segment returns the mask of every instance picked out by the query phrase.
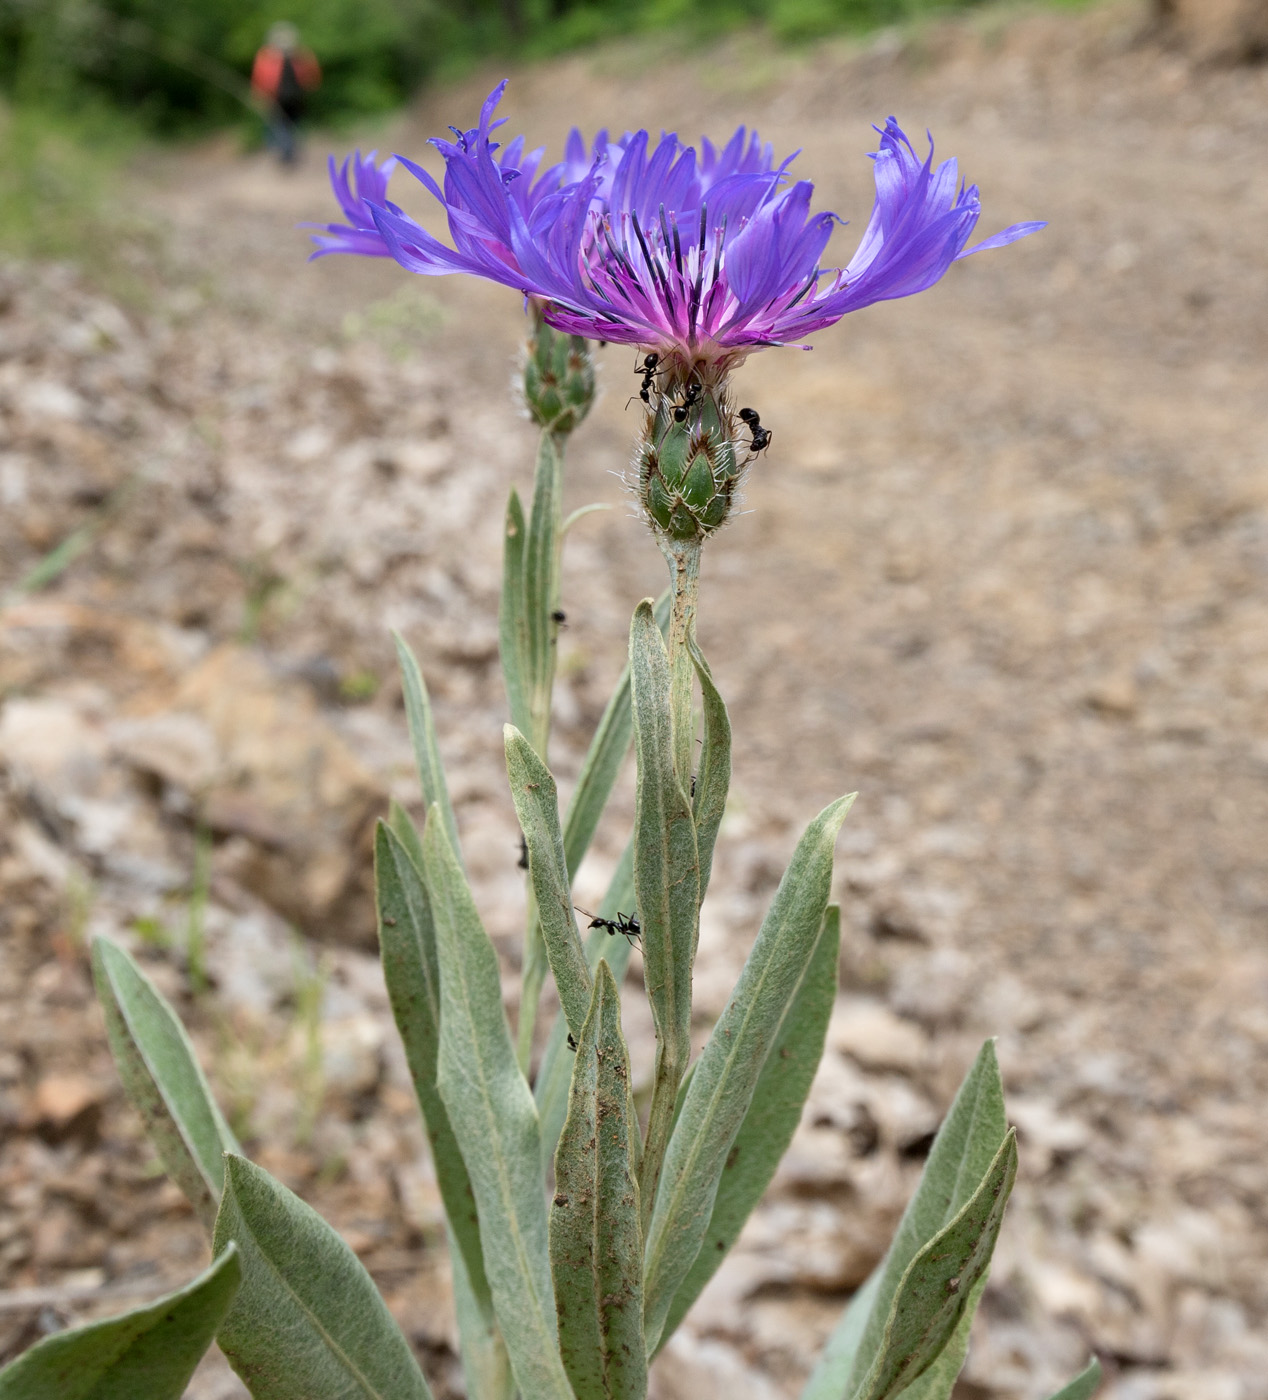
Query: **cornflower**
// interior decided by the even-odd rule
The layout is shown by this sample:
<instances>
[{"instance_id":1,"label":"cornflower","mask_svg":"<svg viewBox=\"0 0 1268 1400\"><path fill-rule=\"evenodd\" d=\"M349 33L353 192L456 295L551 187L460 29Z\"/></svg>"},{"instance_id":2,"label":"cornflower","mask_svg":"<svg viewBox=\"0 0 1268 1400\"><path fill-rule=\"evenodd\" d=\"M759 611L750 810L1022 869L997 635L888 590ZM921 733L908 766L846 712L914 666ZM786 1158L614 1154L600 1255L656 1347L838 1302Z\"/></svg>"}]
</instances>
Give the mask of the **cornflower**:
<instances>
[{"instance_id":1,"label":"cornflower","mask_svg":"<svg viewBox=\"0 0 1268 1400\"><path fill-rule=\"evenodd\" d=\"M932 139L923 161L892 116L882 128L874 162L876 200L861 242L845 267L824 268L821 262L838 216L811 210L812 184L789 176L793 155L776 165L772 148L742 126L721 149L702 138L698 151L667 132L655 144L644 129L614 140L601 131L588 152L579 131L571 131L562 162L542 169L543 151L525 152L522 136L503 146L491 138L504 81L485 100L477 127L433 143L446 161L443 189L424 169L401 156L393 158L424 185L446 211L453 247L428 232L385 196L391 165L358 155L331 169L335 191L349 223L326 225L314 257L338 251L392 257L409 271L430 275L466 272L517 288L549 326L573 335L637 346L650 373L647 424L639 460L640 494L653 523L676 539L708 534L726 518L737 479L769 433L744 441L725 392L728 373L756 349L796 343L875 302L912 295L933 286L956 260L1011 243L1045 226L1038 222L1018 223L968 248L981 208L978 187L960 182L956 160L934 164Z\"/></svg>"}]
</instances>

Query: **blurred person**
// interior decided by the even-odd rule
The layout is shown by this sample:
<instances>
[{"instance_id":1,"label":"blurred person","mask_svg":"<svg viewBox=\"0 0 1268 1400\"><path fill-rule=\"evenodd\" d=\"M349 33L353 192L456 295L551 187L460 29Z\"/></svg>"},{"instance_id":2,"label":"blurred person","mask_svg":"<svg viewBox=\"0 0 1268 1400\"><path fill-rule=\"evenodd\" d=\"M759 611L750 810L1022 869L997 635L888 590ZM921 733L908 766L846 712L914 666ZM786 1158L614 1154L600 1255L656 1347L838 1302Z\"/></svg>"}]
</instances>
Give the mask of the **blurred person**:
<instances>
[{"instance_id":1,"label":"blurred person","mask_svg":"<svg viewBox=\"0 0 1268 1400\"><path fill-rule=\"evenodd\" d=\"M277 150L283 166L296 164L299 152L298 123L303 114L308 94L321 84L321 70L315 55L301 44L297 28L289 22L278 22L271 27L264 43L255 56L251 81L252 89L266 106L270 144Z\"/></svg>"}]
</instances>

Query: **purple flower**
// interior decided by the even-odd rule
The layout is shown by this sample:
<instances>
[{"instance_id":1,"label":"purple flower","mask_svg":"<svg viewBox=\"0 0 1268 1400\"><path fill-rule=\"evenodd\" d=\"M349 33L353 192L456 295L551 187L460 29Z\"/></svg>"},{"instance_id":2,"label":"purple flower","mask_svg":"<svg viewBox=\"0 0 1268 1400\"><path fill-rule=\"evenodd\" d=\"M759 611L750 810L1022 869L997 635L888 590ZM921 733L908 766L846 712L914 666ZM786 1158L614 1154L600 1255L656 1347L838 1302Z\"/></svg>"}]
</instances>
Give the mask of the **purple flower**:
<instances>
[{"instance_id":1,"label":"purple flower","mask_svg":"<svg viewBox=\"0 0 1268 1400\"><path fill-rule=\"evenodd\" d=\"M349 224L328 226L317 253L348 252L393 257L410 271L428 274L469 272L512 286L540 303L547 323L568 333L647 347L668 358L727 366L756 348L796 342L864 306L928 289L960 258L1016 240L1045 226L1021 223L966 249L981 212L977 187L960 184L955 160L933 165L933 148L922 162L893 117L881 129L875 161L876 202L861 244L844 269L820 266L837 216L811 212L812 184L789 179L790 158L775 166L772 149L741 127L721 150L702 139L699 152L666 133L654 145L645 130L612 141L601 131L588 154L579 132L571 132L563 162L543 170L541 150L525 155L522 137L503 147L491 139L504 82L486 99L477 128L434 143L446 161L443 190L420 166L396 157L438 200L447 213L452 247L437 239L385 198L390 165L355 158L356 194L348 179L349 162L331 176Z\"/></svg>"}]
</instances>

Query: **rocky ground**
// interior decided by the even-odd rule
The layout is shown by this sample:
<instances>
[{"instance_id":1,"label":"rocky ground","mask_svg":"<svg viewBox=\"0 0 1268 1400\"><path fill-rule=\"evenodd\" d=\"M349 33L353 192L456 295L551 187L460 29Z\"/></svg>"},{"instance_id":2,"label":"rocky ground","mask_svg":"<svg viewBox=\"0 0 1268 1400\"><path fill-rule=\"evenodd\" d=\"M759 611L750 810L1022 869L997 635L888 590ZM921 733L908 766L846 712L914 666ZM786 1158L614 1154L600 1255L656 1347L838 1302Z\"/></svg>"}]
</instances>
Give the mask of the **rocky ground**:
<instances>
[{"instance_id":1,"label":"rocky ground","mask_svg":"<svg viewBox=\"0 0 1268 1400\"><path fill-rule=\"evenodd\" d=\"M858 227L870 204L869 125L894 111L912 133L929 127L984 191L984 232L1025 217L1052 221L1042 236L958 266L933 293L856 315L803 352L766 352L742 370L742 395L776 431L740 518L708 550L701 635L736 725L736 773L700 943L699 1039L721 1007L801 825L839 791L861 790L841 841L837 886L849 929L829 1050L796 1141L764 1206L657 1370L659 1396L792 1396L847 1297L877 1261L955 1083L985 1035L997 1035L1024 1164L964 1381L962 1400L1037 1400L1098 1350L1113 1400L1260 1400L1267 1396L1268 904L1268 482L1264 425L1268 72L1198 62L1155 38L1129 3L1078 13L1002 11L856 46L785 56L744 37L700 57L663 42L622 45L514 74L505 115L556 150L570 121L712 133L752 122ZM317 144L293 176L222 144L149 158L128 189L147 229L125 253L145 295L120 300L68 266L0 265L0 1355L9 1356L49 1329L153 1296L206 1260L203 1234L157 1165L115 1080L86 971L85 942L100 931L127 941L187 1018L216 1088L253 1155L333 1219L383 1288L441 1395L459 1391L439 1206L373 953L367 835L387 796L417 805L388 628L412 640L431 683L468 863L514 999L522 881L502 771L495 623L500 514L509 482L526 484L533 437L508 392L522 319L513 293L346 259L306 264L297 221L329 217ZM619 482L634 425L632 353L602 351L605 398L573 444L569 504L607 503L569 538L554 763L567 785L618 670L631 606L661 587L661 562ZM483 74L364 139L419 156L427 134L469 122L496 74ZM631 800L623 788L580 881L585 902L600 890L621 846ZM651 1030L635 979L626 987L627 1030L645 1068ZM223 1400L244 1394L213 1355L189 1394Z\"/></svg>"}]
</instances>

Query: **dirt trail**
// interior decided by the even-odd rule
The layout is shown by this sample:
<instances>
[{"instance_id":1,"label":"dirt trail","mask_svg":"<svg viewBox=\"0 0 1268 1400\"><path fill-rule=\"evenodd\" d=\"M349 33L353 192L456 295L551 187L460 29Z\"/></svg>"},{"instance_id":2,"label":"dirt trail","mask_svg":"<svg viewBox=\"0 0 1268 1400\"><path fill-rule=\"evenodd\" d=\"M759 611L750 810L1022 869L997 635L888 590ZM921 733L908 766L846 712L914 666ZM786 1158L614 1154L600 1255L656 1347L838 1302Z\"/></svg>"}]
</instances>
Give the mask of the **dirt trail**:
<instances>
[{"instance_id":1,"label":"dirt trail","mask_svg":"<svg viewBox=\"0 0 1268 1400\"><path fill-rule=\"evenodd\" d=\"M741 372L742 395L776 434L747 487L748 510L708 550L701 632L737 736L735 780L701 952L701 1011L716 1015L802 823L839 791L861 790L840 847L847 951L828 1061L777 1189L663 1364L661 1394L791 1395L847 1294L865 1277L910 1186L927 1133L983 1035L998 1035L1024 1166L962 1396L1040 1397L1095 1348L1108 1360L1114 1400L1260 1400L1268 1395L1268 1128L1268 875L1268 464L1267 181L1268 71L1197 69L1143 40L1135 7L1073 15L1009 12L796 58L740 38L698 64L666 44L622 45L513 75L504 115L555 151L572 122L725 134L754 124L846 218L841 260L870 209L870 124L893 112L912 134L928 128L984 192L983 234L1018 219L1050 219L1042 235L958 266L934 292L857 314L801 351L757 355ZM365 936L366 890L356 862L306 886L313 862L357 839L385 790L413 799L386 627L405 630L429 667L474 877L496 936L517 926L513 820L497 768L496 547L506 482L526 482L532 437L507 393L521 322L512 293L345 258L305 264L296 222L332 216L315 148L293 176L219 146L156 162L143 195L169 229L151 310L114 328L111 367L92 384L21 346L0 384L68 382L86 403L43 439L11 408L4 585L137 469L145 484L53 591L0 617L0 757L12 824L0 877L27 912L11 917L0 991L21 1023L4 1103L30 1144L8 1169L13 1197L55 1155L67 1184L49 1198L73 1225L85 1162L137 1199L146 1155L113 1089L71 940L76 869L92 878L91 929L184 919L198 794L216 798L208 959L224 994L189 1011L250 1121L286 1124L270 1164L336 1217L381 1280L443 1389L454 1376L430 1185L397 1062L382 1040L372 961L346 945L330 956L325 1061L330 1124L313 1134L237 1062L246 1027L302 1088L303 1033L259 1030L297 990L258 991L259 948L286 948L286 919L313 933ZM606 395L572 448L569 497L616 507L581 524L567 549L557 766L573 771L613 678L631 605L661 587L661 563L618 482L634 431L632 353L603 351ZM76 1253L45 1223L4 1255L18 1287L54 1283L79 1269L140 1278L160 1248L122 1208ZM322 829L293 844L269 834L305 808L249 736L282 733L295 715L328 774ZM437 94L372 143L420 156L426 134L470 122L495 74ZM97 1121L85 1127L46 1085L83 1069L33 1024L51 1009L93 1047ZM51 278L10 288L18 312L51 305L73 325L104 316L91 294ZM69 734L96 756L96 787L38 754ZM586 877L597 886L620 846L614 825ZM198 1234L169 1193L163 1203L196 1261ZM176 993L187 989L176 954L152 954ZM93 394L128 405L122 427L97 414ZM645 1053L647 1029L631 997L630 1034ZM131 812L130 835L89 817ZM202 1395L237 1394L209 1368Z\"/></svg>"}]
</instances>

